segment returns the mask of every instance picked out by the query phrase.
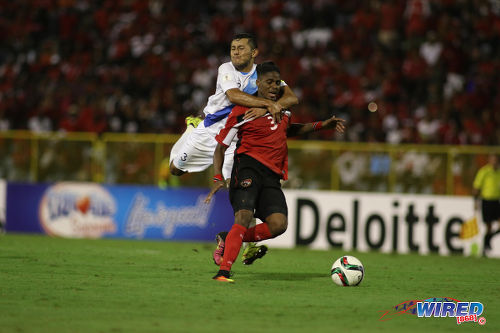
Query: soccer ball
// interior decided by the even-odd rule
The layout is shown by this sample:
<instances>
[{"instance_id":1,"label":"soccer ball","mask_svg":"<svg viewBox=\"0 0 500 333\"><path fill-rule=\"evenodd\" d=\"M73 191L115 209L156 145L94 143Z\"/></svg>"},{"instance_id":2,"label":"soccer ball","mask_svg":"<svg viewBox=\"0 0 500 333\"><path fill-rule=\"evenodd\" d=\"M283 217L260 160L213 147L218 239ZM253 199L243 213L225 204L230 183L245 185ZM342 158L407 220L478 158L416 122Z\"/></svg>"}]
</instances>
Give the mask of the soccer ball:
<instances>
[{"instance_id":1,"label":"soccer ball","mask_svg":"<svg viewBox=\"0 0 500 333\"><path fill-rule=\"evenodd\" d=\"M337 285L342 286L356 286L360 284L364 277L364 268L362 263L357 258L352 256L344 255L336 260L333 264L331 270L331 278Z\"/></svg>"}]
</instances>

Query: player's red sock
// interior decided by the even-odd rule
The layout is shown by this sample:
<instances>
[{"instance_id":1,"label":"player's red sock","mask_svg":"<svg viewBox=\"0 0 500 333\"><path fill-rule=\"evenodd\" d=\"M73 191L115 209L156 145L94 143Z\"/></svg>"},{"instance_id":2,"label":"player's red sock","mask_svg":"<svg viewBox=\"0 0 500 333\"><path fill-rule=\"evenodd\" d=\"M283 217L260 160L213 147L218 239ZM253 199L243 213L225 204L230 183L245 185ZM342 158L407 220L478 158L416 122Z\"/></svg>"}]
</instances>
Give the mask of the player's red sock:
<instances>
[{"instance_id":1,"label":"player's red sock","mask_svg":"<svg viewBox=\"0 0 500 333\"><path fill-rule=\"evenodd\" d=\"M232 265L236 259L240 251L243 240L244 235L247 230L245 227L238 224L234 224L229 232L226 237L225 241L225 245L223 259L220 266L220 270L226 270L230 271Z\"/></svg>"},{"instance_id":2,"label":"player's red sock","mask_svg":"<svg viewBox=\"0 0 500 333\"><path fill-rule=\"evenodd\" d=\"M246 242L255 242L268 239L273 238L273 236L270 231L268 227L267 223L259 223L261 224L257 224L255 227L249 228L248 228L244 236L243 241Z\"/></svg>"}]
</instances>

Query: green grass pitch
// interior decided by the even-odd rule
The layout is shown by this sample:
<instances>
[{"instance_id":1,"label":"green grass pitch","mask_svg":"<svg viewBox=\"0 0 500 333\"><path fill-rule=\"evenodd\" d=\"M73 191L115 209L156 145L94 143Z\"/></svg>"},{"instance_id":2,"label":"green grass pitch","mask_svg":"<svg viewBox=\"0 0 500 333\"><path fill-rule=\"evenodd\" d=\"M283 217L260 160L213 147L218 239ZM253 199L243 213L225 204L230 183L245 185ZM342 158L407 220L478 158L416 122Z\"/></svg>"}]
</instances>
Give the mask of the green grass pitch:
<instances>
[{"instance_id":1,"label":"green grass pitch","mask_svg":"<svg viewBox=\"0 0 500 333\"><path fill-rule=\"evenodd\" d=\"M330 279L330 268L334 260L345 253L341 250L317 251L301 248L292 250L270 249L267 255L250 266L243 266L240 261L233 266L235 283L227 284L211 280L217 269L210 257L215 244L122 240L82 240L53 238L39 235L8 234L0 237L0 332L250 332L254 333L271 332L463 332L473 330L500 332L500 287L497 280L500 275L500 261L494 259L349 252L363 262L366 272L364 281L357 287L338 287ZM380 321L381 314L403 301L431 297L450 297L463 301L477 301L484 304L485 326L470 322L457 325L455 318L418 318L414 315L405 314L394 316L388 321Z\"/></svg>"}]
</instances>

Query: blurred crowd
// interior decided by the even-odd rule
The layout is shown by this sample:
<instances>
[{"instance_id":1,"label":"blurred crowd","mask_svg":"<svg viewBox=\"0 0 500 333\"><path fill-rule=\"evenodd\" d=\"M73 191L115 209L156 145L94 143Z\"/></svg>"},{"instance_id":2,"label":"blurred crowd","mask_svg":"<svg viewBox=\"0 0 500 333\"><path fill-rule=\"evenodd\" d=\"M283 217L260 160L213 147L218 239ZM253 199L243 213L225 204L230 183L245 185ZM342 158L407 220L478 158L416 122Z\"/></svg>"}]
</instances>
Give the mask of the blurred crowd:
<instances>
[{"instance_id":1,"label":"blurred crowd","mask_svg":"<svg viewBox=\"0 0 500 333\"><path fill-rule=\"evenodd\" d=\"M34 131L68 131L166 133L181 133L184 129L184 117L200 113L209 95L213 93L218 66L228 59L230 38L237 32L254 32L258 38L260 54L258 62L270 59L278 63L283 77L299 97L301 103L292 110L296 123L326 118L334 114L347 119L348 130L339 140L359 142L500 145L500 0L267 0L181 0L0 0L0 130L27 129ZM316 134L310 137L316 139L328 139L332 134Z\"/></svg>"}]
</instances>

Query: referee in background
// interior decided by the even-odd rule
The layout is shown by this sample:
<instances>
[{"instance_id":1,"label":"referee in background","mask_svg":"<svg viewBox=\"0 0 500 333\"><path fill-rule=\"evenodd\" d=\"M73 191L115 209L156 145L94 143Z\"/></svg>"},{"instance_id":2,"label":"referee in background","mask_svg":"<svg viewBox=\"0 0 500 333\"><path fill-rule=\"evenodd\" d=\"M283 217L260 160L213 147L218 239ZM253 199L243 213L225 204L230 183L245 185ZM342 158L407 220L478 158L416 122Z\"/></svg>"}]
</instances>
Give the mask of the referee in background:
<instances>
[{"instance_id":1,"label":"referee in background","mask_svg":"<svg viewBox=\"0 0 500 333\"><path fill-rule=\"evenodd\" d=\"M491 249L491 238L498 232L493 232L493 223L500 220L500 176L499 157L495 154L489 154L488 163L479 169L475 177L473 184L473 192L475 203L474 207L477 212L481 201L482 220L487 225L487 231L484 240L483 255L487 251Z\"/></svg>"}]
</instances>

